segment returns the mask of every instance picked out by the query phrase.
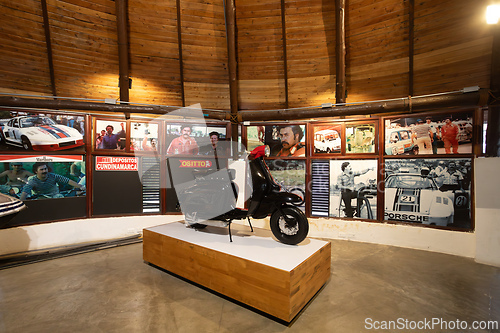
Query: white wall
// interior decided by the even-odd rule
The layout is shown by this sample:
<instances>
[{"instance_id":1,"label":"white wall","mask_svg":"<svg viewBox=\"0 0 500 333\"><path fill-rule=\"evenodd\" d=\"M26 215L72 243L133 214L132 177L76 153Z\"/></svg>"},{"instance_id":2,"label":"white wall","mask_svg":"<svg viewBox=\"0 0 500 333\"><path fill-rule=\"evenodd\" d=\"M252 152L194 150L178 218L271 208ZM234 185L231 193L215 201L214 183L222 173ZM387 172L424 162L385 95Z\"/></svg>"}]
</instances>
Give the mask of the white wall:
<instances>
[{"instance_id":1,"label":"white wall","mask_svg":"<svg viewBox=\"0 0 500 333\"><path fill-rule=\"evenodd\" d=\"M338 219L310 218L309 221L310 226L309 235L311 237L334 239L340 239L372 243L396 246L438 252L472 258L475 258L476 247L475 234L471 232L460 232L406 225L399 225L384 223L371 223L352 220L352 221ZM268 219L256 221L252 219L252 225L257 227L268 228Z\"/></svg>"},{"instance_id":2,"label":"white wall","mask_svg":"<svg viewBox=\"0 0 500 333\"><path fill-rule=\"evenodd\" d=\"M174 221L182 220L183 215L171 215L165 216L157 215L155 216L142 216L111 218L105 218L85 219L35 225L31 226L11 228L0 230L0 255L26 252L85 243L90 243L123 238L135 235L141 233L143 228L159 225Z\"/></svg>"},{"instance_id":3,"label":"white wall","mask_svg":"<svg viewBox=\"0 0 500 333\"><path fill-rule=\"evenodd\" d=\"M500 187L500 177L496 176L500 168L500 158L476 159L475 168L476 217L475 219L476 229L474 233L450 231L413 226L328 219L310 219L310 237L338 239L345 239L425 250L474 258L481 263L500 266L500 213L498 195ZM0 230L0 255L84 243L123 238L137 233L147 227L182 220L182 215L170 215L168 216L149 216L85 219ZM251 221L254 226L268 228L268 219Z\"/></svg>"},{"instance_id":4,"label":"white wall","mask_svg":"<svg viewBox=\"0 0 500 333\"><path fill-rule=\"evenodd\" d=\"M475 189L476 195L475 199L476 251L476 261L482 263L498 266L500 266L500 178L499 174L500 168L500 158L481 158L475 160Z\"/></svg>"}]
</instances>

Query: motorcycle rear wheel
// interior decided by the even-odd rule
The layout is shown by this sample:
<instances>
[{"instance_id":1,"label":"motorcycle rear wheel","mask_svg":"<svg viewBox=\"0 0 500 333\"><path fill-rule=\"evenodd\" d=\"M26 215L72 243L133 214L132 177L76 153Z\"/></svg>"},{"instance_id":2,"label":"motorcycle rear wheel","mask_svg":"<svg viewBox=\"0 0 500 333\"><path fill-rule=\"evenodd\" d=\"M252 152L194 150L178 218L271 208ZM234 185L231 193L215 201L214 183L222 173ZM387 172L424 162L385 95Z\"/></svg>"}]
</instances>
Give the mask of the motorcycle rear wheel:
<instances>
[{"instance_id":1,"label":"motorcycle rear wheel","mask_svg":"<svg viewBox=\"0 0 500 333\"><path fill-rule=\"evenodd\" d=\"M309 226L307 218L301 210L293 206L283 206L281 210L277 210L271 215L270 224L271 230L274 236L282 243L290 245L295 245L303 241L307 237Z\"/></svg>"}]
</instances>

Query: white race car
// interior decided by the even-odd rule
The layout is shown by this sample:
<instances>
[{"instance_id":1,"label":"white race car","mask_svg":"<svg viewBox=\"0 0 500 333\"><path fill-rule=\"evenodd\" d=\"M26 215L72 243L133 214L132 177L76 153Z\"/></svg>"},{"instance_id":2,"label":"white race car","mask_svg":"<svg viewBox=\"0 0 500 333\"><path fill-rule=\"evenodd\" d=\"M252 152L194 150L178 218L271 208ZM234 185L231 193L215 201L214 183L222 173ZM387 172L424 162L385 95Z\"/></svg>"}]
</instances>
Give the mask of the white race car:
<instances>
[{"instance_id":1,"label":"white race car","mask_svg":"<svg viewBox=\"0 0 500 333\"><path fill-rule=\"evenodd\" d=\"M385 204L384 219L392 221L412 222L430 225L446 226L453 223L454 213L454 206L453 202L448 195L439 190L434 180L425 175L410 173L398 173L387 176L385 183Z\"/></svg>"},{"instance_id":2,"label":"white race car","mask_svg":"<svg viewBox=\"0 0 500 333\"><path fill-rule=\"evenodd\" d=\"M84 145L83 136L79 131L71 127L58 124L49 117L39 116L21 116L10 119L6 124L2 126L1 135L1 139L11 145L24 148L26 150L39 150L54 151L78 147Z\"/></svg>"}]
</instances>

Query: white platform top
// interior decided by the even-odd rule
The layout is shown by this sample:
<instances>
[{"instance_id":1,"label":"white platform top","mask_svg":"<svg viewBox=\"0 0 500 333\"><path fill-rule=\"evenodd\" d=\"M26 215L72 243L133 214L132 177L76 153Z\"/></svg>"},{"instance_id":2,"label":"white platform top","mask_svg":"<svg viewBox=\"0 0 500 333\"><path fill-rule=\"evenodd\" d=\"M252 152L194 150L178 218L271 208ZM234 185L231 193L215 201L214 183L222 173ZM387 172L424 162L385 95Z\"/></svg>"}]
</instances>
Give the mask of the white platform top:
<instances>
[{"instance_id":1,"label":"white platform top","mask_svg":"<svg viewBox=\"0 0 500 333\"><path fill-rule=\"evenodd\" d=\"M197 230L186 227L185 223L177 222L165 224L145 229L200 246L252 261L286 271L291 271L305 260L324 246L327 242L319 240L307 238L298 245L287 245L279 242L273 238L271 231L257 228L252 233L249 226L236 224L232 224L231 229L233 242L229 241L228 228L207 226L205 229Z\"/></svg>"}]
</instances>

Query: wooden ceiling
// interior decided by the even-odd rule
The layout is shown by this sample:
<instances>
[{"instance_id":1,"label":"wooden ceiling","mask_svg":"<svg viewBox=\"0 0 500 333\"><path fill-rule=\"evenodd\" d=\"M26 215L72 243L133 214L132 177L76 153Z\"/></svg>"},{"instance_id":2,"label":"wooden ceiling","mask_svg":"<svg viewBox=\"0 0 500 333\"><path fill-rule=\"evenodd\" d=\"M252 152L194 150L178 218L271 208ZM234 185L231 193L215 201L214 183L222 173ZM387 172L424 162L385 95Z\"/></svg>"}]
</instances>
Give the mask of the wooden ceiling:
<instances>
[{"instance_id":1,"label":"wooden ceiling","mask_svg":"<svg viewBox=\"0 0 500 333\"><path fill-rule=\"evenodd\" d=\"M340 25L336 21L336 0L215 0L116 0L126 5L125 19L127 38L124 44L128 60L125 66L131 81L128 100L132 102L179 106L201 103L202 107L223 110L261 110L315 106L324 103L335 103L338 65L345 71L346 102L377 100L458 90L470 86L489 88L490 83L493 33L483 20L487 0L345 0L345 63L337 62L336 47ZM47 95L94 99L120 99L119 77L120 67L116 2L109 0L0 0L0 18L3 23L0 28L0 93ZM235 82L231 83L230 60L226 31L225 1L235 5ZM236 98L231 106L231 85L236 88Z\"/></svg>"}]
</instances>

